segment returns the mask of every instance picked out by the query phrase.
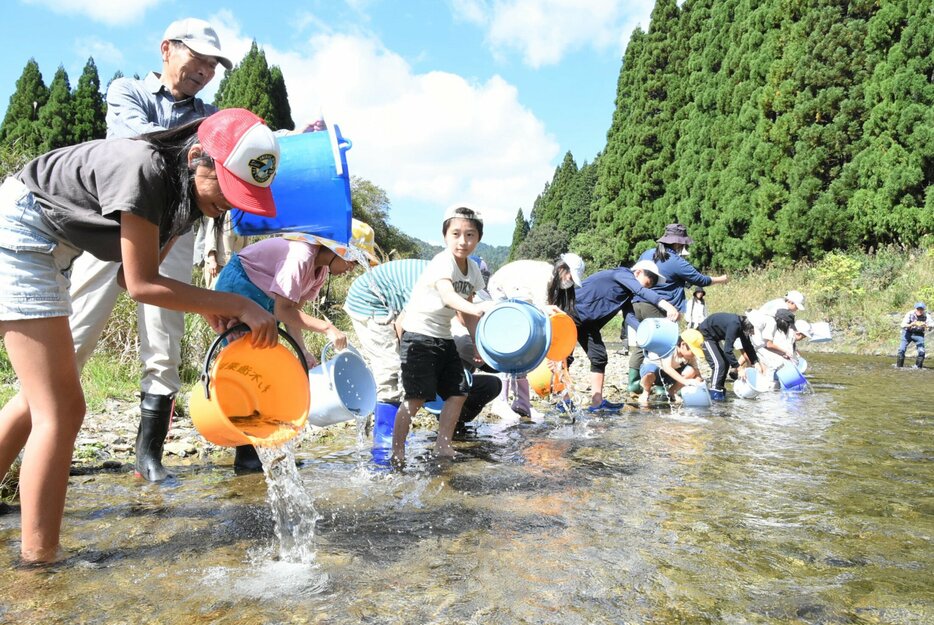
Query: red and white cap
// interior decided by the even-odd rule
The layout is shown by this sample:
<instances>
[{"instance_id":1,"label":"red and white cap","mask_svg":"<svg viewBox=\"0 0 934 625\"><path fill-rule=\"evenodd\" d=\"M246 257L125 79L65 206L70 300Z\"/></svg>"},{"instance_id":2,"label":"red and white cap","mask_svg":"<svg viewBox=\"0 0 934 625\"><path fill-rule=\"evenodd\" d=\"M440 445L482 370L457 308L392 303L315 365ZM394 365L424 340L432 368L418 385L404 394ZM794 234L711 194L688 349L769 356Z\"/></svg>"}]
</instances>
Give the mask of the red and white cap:
<instances>
[{"instance_id":1,"label":"red and white cap","mask_svg":"<svg viewBox=\"0 0 934 625\"><path fill-rule=\"evenodd\" d=\"M243 211L265 217L275 217L276 210L270 186L275 176L280 160L280 150L276 137L261 118L246 109L233 108L222 110L205 119L198 129L198 139L205 152L214 159L219 184L226 200L233 206Z\"/></svg>"}]
</instances>

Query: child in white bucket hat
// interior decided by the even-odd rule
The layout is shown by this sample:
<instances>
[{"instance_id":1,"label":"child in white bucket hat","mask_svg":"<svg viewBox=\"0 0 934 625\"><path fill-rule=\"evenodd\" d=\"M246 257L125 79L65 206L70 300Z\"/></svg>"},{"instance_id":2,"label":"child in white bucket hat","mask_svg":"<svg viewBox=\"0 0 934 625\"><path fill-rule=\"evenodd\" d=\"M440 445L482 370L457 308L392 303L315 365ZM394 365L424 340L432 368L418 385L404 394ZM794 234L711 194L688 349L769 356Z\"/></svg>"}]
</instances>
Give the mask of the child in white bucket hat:
<instances>
[{"instance_id":1,"label":"child in white bucket hat","mask_svg":"<svg viewBox=\"0 0 934 625\"><path fill-rule=\"evenodd\" d=\"M330 275L341 275L354 269L358 264L365 267L377 264L373 231L367 223L353 219L352 223L351 240L345 243L316 235L298 233L262 240L247 246L233 256L218 276L214 290L237 293L249 298L271 313L284 324L289 334L301 345L309 367L318 365L317 358L306 349L301 337L304 330L324 334L337 350L345 349L347 342L346 334L328 320L315 317L303 311L305 303L316 299ZM237 472L261 471L262 466L253 446L245 445L236 447L234 466Z\"/></svg>"}]
</instances>

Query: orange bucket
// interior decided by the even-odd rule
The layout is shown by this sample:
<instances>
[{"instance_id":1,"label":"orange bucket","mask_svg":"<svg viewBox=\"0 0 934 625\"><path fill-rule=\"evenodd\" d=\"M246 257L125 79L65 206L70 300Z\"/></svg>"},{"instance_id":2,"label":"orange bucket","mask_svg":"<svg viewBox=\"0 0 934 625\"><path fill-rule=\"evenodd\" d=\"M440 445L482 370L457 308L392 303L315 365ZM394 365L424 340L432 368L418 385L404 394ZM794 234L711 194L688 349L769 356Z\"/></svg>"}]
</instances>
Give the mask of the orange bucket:
<instances>
[{"instance_id":1,"label":"orange bucket","mask_svg":"<svg viewBox=\"0 0 934 625\"><path fill-rule=\"evenodd\" d=\"M550 316L551 332L551 342L546 357L547 360L558 361L562 361L572 354L577 340L577 329L572 318L565 313L560 312Z\"/></svg>"},{"instance_id":2,"label":"orange bucket","mask_svg":"<svg viewBox=\"0 0 934 625\"><path fill-rule=\"evenodd\" d=\"M526 375L530 387L538 396L543 398L553 394L562 392L565 387L561 374L554 374L549 367L549 361L545 360L532 371ZM562 373L566 372L567 368L564 368Z\"/></svg>"},{"instance_id":3,"label":"orange bucket","mask_svg":"<svg viewBox=\"0 0 934 625\"><path fill-rule=\"evenodd\" d=\"M310 399L307 364L299 344L281 327L278 333L293 347L294 353L281 343L272 348L253 349L247 335L234 339L222 349L214 361L214 356L224 340L233 332L250 330L246 325L241 324L220 335L211 346L204 363L200 382L190 395L189 410L194 426L205 439L217 445L230 447L248 444L266 447L280 446L300 433L307 421Z\"/></svg>"}]
</instances>

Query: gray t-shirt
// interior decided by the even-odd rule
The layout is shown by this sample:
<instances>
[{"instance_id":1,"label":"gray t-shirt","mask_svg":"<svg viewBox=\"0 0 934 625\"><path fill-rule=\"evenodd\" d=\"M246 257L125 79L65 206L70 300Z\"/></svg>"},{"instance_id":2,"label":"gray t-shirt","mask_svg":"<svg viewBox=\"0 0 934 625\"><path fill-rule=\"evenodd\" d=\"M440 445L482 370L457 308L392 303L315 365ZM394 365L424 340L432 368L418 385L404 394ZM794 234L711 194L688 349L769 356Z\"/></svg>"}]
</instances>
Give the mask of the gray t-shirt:
<instances>
[{"instance_id":1,"label":"gray t-shirt","mask_svg":"<svg viewBox=\"0 0 934 625\"><path fill-rule=\"evenodd\" d=\"M32 192L42 210L43 219L61 239L105 261L121 261L120 234L120 214L127 211L159 226L163 214L170 205L178 201L178 191L171 188L164 160L148 142L129 139L113 139L92 141L59 149L45 154L28 163L18 175L19 180ZM160 248L167 243L170 225L160 226Z\"/></svg>"}]
</instances>

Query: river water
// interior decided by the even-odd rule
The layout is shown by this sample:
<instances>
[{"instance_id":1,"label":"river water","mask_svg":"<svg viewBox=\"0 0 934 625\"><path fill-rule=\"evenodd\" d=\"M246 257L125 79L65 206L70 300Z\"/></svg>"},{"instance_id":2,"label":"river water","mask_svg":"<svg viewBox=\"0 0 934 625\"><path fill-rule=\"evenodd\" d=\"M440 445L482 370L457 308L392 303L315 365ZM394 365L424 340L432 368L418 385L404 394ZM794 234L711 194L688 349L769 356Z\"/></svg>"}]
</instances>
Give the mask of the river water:
<instances>
[{"instance_id":1,"label":"river water","mask_svg":"<svg viewBox=\"0 0 934 625\"><path fill-rule=\"evenodd\" d=\"M409 443L409 464L401 474L378 467L352 433L298 456L297 475L316 520L300 558L285 558L263 475L233 476L229 466L183 468L174 486L146 484L128 474L101 473L71 478L63 542L70 555L64 562L44 571L15 568L20 523L16 514L0 515L0 623L159 623L165 625L259 623L422 623L545 624L650 623L934 623L934 371L893 370L888 359L813 354L809 357L812 393L771 393L754 400L733 399L703 412L662 407L567 420L550 414L541 423L483 424L456 446L462 457L440 464L428 460L433 432L416 431Z\"/></svg>"}]
</instances>

